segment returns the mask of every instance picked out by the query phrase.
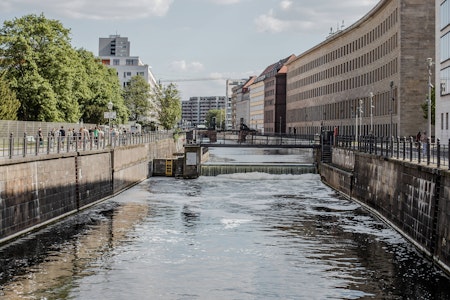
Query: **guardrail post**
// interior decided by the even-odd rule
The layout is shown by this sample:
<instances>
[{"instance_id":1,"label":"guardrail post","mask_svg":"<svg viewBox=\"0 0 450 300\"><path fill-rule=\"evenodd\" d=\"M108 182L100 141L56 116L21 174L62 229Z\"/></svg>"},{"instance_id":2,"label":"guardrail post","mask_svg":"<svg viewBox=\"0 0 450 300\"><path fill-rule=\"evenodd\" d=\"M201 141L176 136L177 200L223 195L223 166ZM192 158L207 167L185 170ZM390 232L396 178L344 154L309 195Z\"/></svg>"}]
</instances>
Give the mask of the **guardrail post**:
<instances>
[{"instance_id":1,"label":"guardrail post","mask_svg":"<svg viewBox=\"0 0 450 300\"><path fill-rule=\"evenodd\" d=\"M406 136L404 136L402 141L403 143L403 160L407 159L406 158Z\"/></svg>"},{"instance_id":2,"label":"guardrail post","mask_svg":"<svg viewBox=\"0 0 450 300\"><path fill-rule=\"evenodd\" d=\"M60 147L61 137L58 135L56 139L57 139L57 152L59 155L60 151Z\"/></svg>"},{"instance_id":3,"label":"guardrail post","mask_svg":"<svg viewBox=\"0 0 450 300\"><path fill-rule=\"evenodd\" d=\"M48 133L47 140L47 154L51 153L50 152L51 137L51 133Z\"/></svg>"},{"instance_id":4,"label":"guardrail post","mask_svg":"<svg viewBox=\"0 0 450 300\"><path fill-rule=\"evenodd\" d=\"M26 157L27 149L27 135L28 134L24 133L23 140L23 148L22 146L23 152L23 157Z\"/></svg>"},{"instance_id":5,"label":"guardrail post","mask_svg":"<svg viewBox=\"0 0 450 300\"><path fill-rule=\"evenodd\" d=\"M419 141L418 144L418 149L417 147L418 153L418 162L420 165L421 161L422 145L422 142Z\"/></svg>"},{"instance_id":6,"label":"guardrail post","mask_svg":"<svg viewBox=\"0 0 450 300\"><path fill-rule=\"evenodd\" d=\"M380 151L381 151L380 155L383 156L383 152L384 142L384 137L381 137L380 140L381 141L380 146Z\"/></svg>"},{"instance_id":7,"label":"guardrail post","mask_svg":"<svg viewBox=\"0 0 450 300\"><path fill-rule=\"evenodd\" d=\"M440 156L441 154L440 151L441 153L440 149L441 151L440 146L440 140L438 137L437 142L437 166L439 169L440 165Z\"/></svg>"},{"instance_id":8,"label":"guardrail post","mask_svg":"<svg viewBox=\"0 0 450 300\"><path fill-rule=\"evenodd\" d=\"M35 155L37 156L39 152L40 142L40 137L38 134L35 138Z\"/></svg>"},{"instance_id":9,"label":"guardrail post","mask_svg":"<svg viewBox=\"0 0 450 300\"><path fill-rule=\"evenodd\" d=\"M14 142L13 137L13 133L10 133L9 140L8 155L10 159L12 158L13 154L13 146Z\"/></svg>"},{"instance_id":10,"label":"guardrail post","mask_svg":"<svg viewBox=\"0 0 450 300\"><path fill-rule=\"evenodd\" d=\"M430 150L431 139L429 136L427 139L426 149L427 161L427 165L430 165L430 153L431 155Z\"/></svg>"},{"instance_id":11,"label":"guardrail post","mask_svg":"<svg viewBox=\"0 0 450 300\"><path fill-rule=\"evenodd\" d=\"M413 158L413 137L410 137L410 143L409 141L410 145L410 154L409 152L410 156L410 162L412 162Z\"/></svg>"},{"instance_id":12,"label":"guardrail post","mask_svg":"<svg viewBox=\"0 0 450 300\"><path fill-rule=\"evenodd\" d=\"M396 138L396 158L399 159L399 150L400 138L398 135Z\"/></svg>"}]
</instances>

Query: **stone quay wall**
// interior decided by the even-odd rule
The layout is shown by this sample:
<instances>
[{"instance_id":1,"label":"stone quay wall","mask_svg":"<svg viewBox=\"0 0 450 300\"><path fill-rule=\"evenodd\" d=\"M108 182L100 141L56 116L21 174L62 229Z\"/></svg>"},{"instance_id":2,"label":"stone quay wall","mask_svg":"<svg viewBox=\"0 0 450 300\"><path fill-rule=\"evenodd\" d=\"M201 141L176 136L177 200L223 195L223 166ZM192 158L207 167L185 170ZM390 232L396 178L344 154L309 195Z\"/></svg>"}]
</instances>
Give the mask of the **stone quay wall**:
<instances>
[{"instance_id":1,"label":"stone quay wall","mask_svg":"<svg viewBox=\"0 0 450 300\"><path fill-rule=\"evenodd\" d=\"M333 149L332 164L319 163L319 171L322 181L351 199L357 201L400 233L426 255L433 259L441 268L450 274L450 171L424 165L341 149Z\"/></svg>"},{"instance_id":2,"label":"stone quay wall","mask_svg":"<svg viewBox=\"0 0 450 300\"><path fill-rule=\"evenodd\" d=\"M110 197L144 180L152 175L152 160L158 158L169 158L182 149L182 143L169 138L144 144L126 146L109 149L74 153L54 154L42 156L0 160L0 244L93 205Z\"/></svg>"}]
</instances>

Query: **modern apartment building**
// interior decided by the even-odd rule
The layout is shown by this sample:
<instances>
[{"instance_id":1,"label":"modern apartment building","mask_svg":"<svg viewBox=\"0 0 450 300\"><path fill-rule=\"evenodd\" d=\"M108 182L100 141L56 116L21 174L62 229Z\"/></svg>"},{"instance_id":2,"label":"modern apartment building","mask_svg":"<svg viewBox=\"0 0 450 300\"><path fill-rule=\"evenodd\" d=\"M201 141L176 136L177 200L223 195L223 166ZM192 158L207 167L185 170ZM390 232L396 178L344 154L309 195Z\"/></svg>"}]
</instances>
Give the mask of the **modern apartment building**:
<instances>
[{"instance_id":1,"label":"modern apartment building","mask_svg":"<svg viewBox=\"0 0 450 300\"><path fill-rule=\"evenodd\" d=\"M226 97L222 96L211 96L207 97L190 97L190 99L182 102L182 119L181 123L188 127L194 127L198 125L204 125L206 120L206 115L209 110L218 109L225 109L226 105Z\"/></svg>"},{"instance_id":2,"label":"modern apartment building","mask_svg":"<svg viewBox=\"0 0 450 300\"><path fill-rule=\"evenodd\" d=\"M127 37L120 37L120 35L111 35L107 38L99 38L99 56L103 64L116 70L120 83L122 88L129 84L132 77L138 75L143 76L152 90L157 84L157 83L149 65L143 63L138 56L130 56L130 43ZM151 111L146 121L158 123L156 111Z\"/></svg>"},{"instance_id":3,"label":"modern apartment building","mask_svg":"<svg viewBox=\"0 0 450 300\"><path fill-rule=\"evenodd\" d=\"M130 43L128 42L128 38L117 35L112 35L108 38L99 38L99 56L101 59L103 64L109 67L116 69L118 77L123 88L129 83L131 77L138 75L143 76L153 89L156 85L156 80L149 65L143 63L138 56L130 56Z\"/></svg>"},{"instance_id":4,"label":"modern apartment building","mask_svg":"<svg viewBox=\"0 0 450 300\"><path fill-rule=\"evenodd\" d=\"M382 0L362 18L348 28L331 33L325 40L287 64L287 100L286 107L287 129L295 129L297 133L317 133L323 129L332 130L336 128L340 134L353 134L366 135L370 133L381 136L415 136L417 131L427 131L427 121L423 116L422 106L427 98L428 80L427 58L435 58L435 0Z\"/></svg>"},{"instance_id":5,"label":"modern apartment building","mask_svg":"<svg viewBox=\"0 0 450 300\"><path fill-rule=\"evenodd\" d=\"M436 80L434 85L435 89L435 132L436 138L440 139L441 143L447 145L449 144L450 135L449 126L450 100L450 0L436 0L436 58L435 67L431 66L435 72Z\"/></svg>"},{"instance_id":6,"label":"modern apartment building","mask_svg":"<svg viewBox=\"0 0 450 300\"><path fill-rule=\"evenodd\" d=\"M232 102L232 92L233 88L244 84L247 80L248 79L227 79L226 82L226 93L225 116L226 120L225 121L225 128L228 129L236 129L235 125L236 125L233 121L233 111Z\"/></svg>"}]
</instances>

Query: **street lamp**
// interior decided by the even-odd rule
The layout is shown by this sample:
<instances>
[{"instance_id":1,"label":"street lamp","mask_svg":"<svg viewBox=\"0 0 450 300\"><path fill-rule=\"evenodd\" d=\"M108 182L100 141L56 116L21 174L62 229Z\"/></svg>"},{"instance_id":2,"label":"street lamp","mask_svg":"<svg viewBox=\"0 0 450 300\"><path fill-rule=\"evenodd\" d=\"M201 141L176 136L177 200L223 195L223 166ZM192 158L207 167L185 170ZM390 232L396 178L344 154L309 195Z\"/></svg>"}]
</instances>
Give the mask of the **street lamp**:
<instances>
[{"instance_id":1,"label":"street lamp","mask_svg":"<svg viewBox=\"0 0 450 300\"><path fill-rule=\"evenodd\" d=\"M428 126L428 134L431 139L432 134L431 133L431 89L433 86L431 82L431 77L432 73L431 69L433 64L432 58L427 58L428 76L428 97L427 102L428 112L427 116Z\"/></svg>"},{"instance_id":2,"label":"street lamp","mask_svg":"<svg viewBox=\"0 0 450 300\"><path fill-rule=\"evenodd\" d=\"M360 118L359 126L361 127L360 132L361 135L363 135L363 129L364 129L362 125L362 121L363 109L363 99L360 99L359 102L359 120Z\"/></svg>"},{"instance_id":3,"label":"street lamp","mask_svg":"<svg viewBox=\"0 0 450 300\"><path fill-rule=\"evenodd\" d=\"M112 114L113 104L110 100L107 105L109 112L109 136L108 134L109 138L109 143L111 146L111 133L112 135L111 126L111 122Z\"/></svg>"},{"instance_id":4,"label":"street lamp","mask_svg":"<svg viewBox=\"0 0 450 300\"><path fill-rule=\"evenodd\" d=\"M373 132L373 107L374 109L373 100L374 95L371 91L369 95L370 97L370 133L372 136Z\"/></svg>"}]
</instances>

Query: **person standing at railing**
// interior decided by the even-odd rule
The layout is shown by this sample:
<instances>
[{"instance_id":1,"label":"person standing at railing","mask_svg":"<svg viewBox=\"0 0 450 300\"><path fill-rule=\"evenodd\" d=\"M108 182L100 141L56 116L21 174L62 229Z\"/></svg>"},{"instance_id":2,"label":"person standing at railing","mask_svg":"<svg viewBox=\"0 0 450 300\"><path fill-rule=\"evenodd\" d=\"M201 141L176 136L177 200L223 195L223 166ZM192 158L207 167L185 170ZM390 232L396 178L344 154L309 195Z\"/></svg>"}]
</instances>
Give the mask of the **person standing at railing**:
<instances>
[{"instance_id":1,"label":"person standing at railing","mask_svg":"<svg viewBox=\"0 0 450 300\"><path fill-rule=\"evenodd\" d=\"M66 138L66 133L63 126L62 125L59 131L60 141L63 148L64 148L65 136Z\"/></svg>"},{"instance_id":2,"label":"person standing at railing","mask_svg":"<svg viewBox=\"0 0 450 300\"><path fill-rule=\"evenodd\" d=\"M427 149L427 145L428 143L426 131L425 130L421 136L422 148L422 153L424 157L425 157Z\"/></svg>"},{"instance_id":3,"label":"person standing at railing","mask_svg":"<svg viewBox=\"0 0 450 300\"><path fill-rule=\"evenodd\" d=\"M42 130L39 126L38 133L39 145L42 146L43 146L43 137Z\"/></svg>"}]
</instances>

